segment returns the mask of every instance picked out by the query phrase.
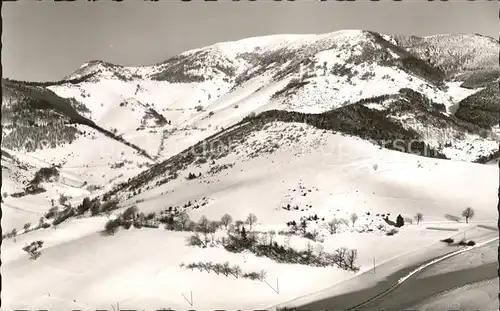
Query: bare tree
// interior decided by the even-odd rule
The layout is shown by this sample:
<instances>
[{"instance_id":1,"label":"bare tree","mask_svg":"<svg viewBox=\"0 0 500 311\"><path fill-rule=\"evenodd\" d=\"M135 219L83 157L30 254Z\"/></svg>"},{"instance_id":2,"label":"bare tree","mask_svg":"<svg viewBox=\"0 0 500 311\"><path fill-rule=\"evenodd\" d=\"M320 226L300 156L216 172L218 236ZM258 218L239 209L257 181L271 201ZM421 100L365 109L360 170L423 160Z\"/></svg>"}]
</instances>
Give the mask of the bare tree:
<instances>
[{"instance_id":1,"label":"bare tree","mask_svg":"<svg viewBox=\"0 0 500 311\"><path fill-rule=\"evenodd\" d=\"M270 232L269 230L270 244L271 246L273 243L273 241L276 235L276 231L272 230Z\"/></svg>"},{"instance_id":2,"label":"bare tree","mask_svg":"<svg viewBox=\"0 0 500 311\"><path fill-rule=\"evenodd\" d=\"M317 244L316 248L316 252L319 257L322 257L324 254L324 246L321 244Z\"/></svg>"},{"instance_id":3,"label":"bare tree","mask_svg":"<svg viewBox=\"0 0 500 311\"><path fill-rule=\"evenodd\" d=\"M329 231L330 234L335 234L337 233L340 226L342 222L339 220L335 218L329 222L325 224L325 226Z\"/></svg>"},{"instance_id":4,"label":"bare tree","mask_svg":"<svg viewBox=\"0 0 500 311\"><path fill-rule=\"evenodd\" d=\"M260 239L261 244L267 244L268 242L268 232L262 232L261 235Z\"/></svg>"},{"instance_id":5,"label":"bare tree","mask_svg":"<svg viewBox=\"0 0 500 311\"><path fill-rule=\"evenodd\" d=\"M213 242L214 244L215 234L215 233L219 227L219 222L215 221L210 221L209 224L209 228L208 228L211 235L212 244Z\"/></svg>"},{"instance_id":6,"label":"bare tree","mask_svg":"<svg viewBox=\"0 0 500 311\"><path fill-rule=\"evenodd\" d=\"M467 224L468 222L468 220L474 217L475 213L473 209L471 207L467 207L462 213L462 216L465 217L466 221Z\"/></svg>"},{"instance_id":7,"label":"bare tree","mask_svg":"<svg viewBox=\"0 0 500 311\"><path fill-rule=\"evenodd\" d=\"M265 270L261 270L258 275L259 280L263 282L265 279L267 274Z\"/></svg>"},{"instance_id":8,"label":"bare tree","mask_svg":"<svg viewBox=\"0 0 500 311\"><path fill-rule=\"evenodd\" d=\"M340 268L344 268L346 263L347 249L348 248L342 247L337 249L336 248L334 255L334 261Z\"/></svg>"},{"instance_id":9,"label":"bare tree","mask_svg":"<svg viewBox=\"0 0 500 311\"><path fill-rule=\"evenodd\" d=\"M244 224L244 222L240 220L237 220L235 223L237 232L239 232Z\"/></svg>"},{"instance_id":10,"label":"bare tree","mask_svg":"<svg viewBox=\"0 0 500 311\"><path fill-rule=\"evenodd\" d=\"M182 211L178 216L178 223L182 231L184 231L188 228L189 224L191 221L189 216L187 212L186 211Z\"/></svg>"},{"instance_id":11,"label":"bare tree","mask_svg":"<svg viewBox=\"0 0 500 311\"><path fill-rule=\"evenodd\" d=\"M250 231L252 231L253 224L254 225L257 221L257 216L252 213L250 213L247 218L246 221L246 222L249 226Z\"/></svg>"},{"instance_id":12,"label":"bare tree","mask_svg":"<svg viewBox=\"0 0 500 311\"><path fill-rule=\"evenodd\" d=\"M221 221L222 225L224 225L227 232L228 227L232 222L233 221L232 216L227 213L222 216Z\"/></svg>"},{"instance_id":13,"label":"bare tree","mask_svg":"<svg viewBox=\"0 0 500 311\"><path fill-rule=\"evenodd\" d=\"M205 241L205 245L208 241L208 240L207 236L210 231L210 223L206 216L201 216L197 224L198 230L202 233L203 233Z\"/></svg>"},{"instance_id":14,"label":"bare tree","mask_svg":"<svg viewBox=\"0 0 500 311\"><path fill-rule=\"evenodd\" d=\"M313 252L314 248L313 244L311 242L307 242L306 247L306 251L309 257L310 256L311 256Z\"/></svg>"},{"instance_id":15,"label":"bare tree","mask_svg":"<svg viewBox=\"0 0 500 311\"><path fill-rule=\"evenodd\" d=\"M357 250L355 249L350 249L347 253L345 259L346 267L353 271L357 270L357 268L354 264L357 258Z\"/></svg>"},{"instance_id":16,"label":"bare tree","mask_svg":"<svg viewBox=\"0 0 500 311\"><path fill-rule=\"evenodd\" d=\"M350 220L352 224L353 227L354 225L358 219L358 217L356 213L352 213L350 216Z\"/></svg>"},{"instance_id":17,"label":"bare tree","mask_svg":"<svg viewBox=\"0 0 500 311\"><path fill-rule=\"evenodd\" d=\"M417 226L419 223L419 222L423 220L423 214L419 212L414 216L416 217L414 217L417 222Z\"/></svg>"}]
</instances>

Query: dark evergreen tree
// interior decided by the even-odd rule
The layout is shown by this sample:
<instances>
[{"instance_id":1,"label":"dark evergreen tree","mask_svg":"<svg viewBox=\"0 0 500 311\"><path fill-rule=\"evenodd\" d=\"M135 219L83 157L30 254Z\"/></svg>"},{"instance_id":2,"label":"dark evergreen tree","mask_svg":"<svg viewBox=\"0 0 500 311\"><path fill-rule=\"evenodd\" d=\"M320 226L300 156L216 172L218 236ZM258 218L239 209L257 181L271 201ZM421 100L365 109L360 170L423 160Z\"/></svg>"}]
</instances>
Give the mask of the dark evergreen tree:
<instances>
[{"instance_id":1,"label":"dark evergreen tree","mask_svg":"<svg viewBox=\"0 0 500 311\"><path fill-rule=\"evenodd\" d=\"M400 213L397 217L396 222L396 226L399 227L405 226L404 225L404 220L402 216L401 215Z\"/></svg>"},{"instance_id":2,"label":"dark evergreen tree","mask_svg":"<svg viewBox=\"0 0 500 311\"><path fill-rule=\"evenodd\" d=\"M246 240L247 239L247 235L245 227L243 226L241 231L241 235L242 239Z\"/></svg>"}]
</instances>

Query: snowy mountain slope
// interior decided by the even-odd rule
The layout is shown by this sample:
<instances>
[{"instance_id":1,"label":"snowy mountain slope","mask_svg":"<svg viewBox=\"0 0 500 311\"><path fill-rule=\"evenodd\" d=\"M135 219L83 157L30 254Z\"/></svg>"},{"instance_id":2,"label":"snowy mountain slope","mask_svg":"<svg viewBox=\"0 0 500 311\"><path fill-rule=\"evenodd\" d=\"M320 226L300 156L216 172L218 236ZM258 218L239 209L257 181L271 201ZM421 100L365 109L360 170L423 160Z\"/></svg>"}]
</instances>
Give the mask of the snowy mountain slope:
<instances>
[{"instance_id":1,"label":"snowy mountain slope","mask_svg":"<svg viewBox=\"0 0 500 311\"><path fill-rule=\"evenodd\" d=\"M498 174L496 166L466 162L484 161L498 155L498 127L491 122L498 90L489 85L495 78L496 65L490 63L495 42L478 36L427 38L402 38L353 29L320 35L281 35L245 39L188 51L154 66L125 67L100 61L89 61L62 81L39 84L2 81L5 90L2 105L2 228L19 232L2 241L2 273L7 290L1 291L5 308L89 309L106 308L119 301L121 308L174 308L179 309L262 308L316 291L358 275L340 266L317 267L304 264L303 259L345 247L358 250L357 264L363 272L372 268L374 256L380 262L393 260L404 267L405 255L418 253L422 261L451 248L438 241L449 236L460 239L463 231L475 241L498 232L479 228L475 224L491 225L497 214L491 209ZM233 226L217 229L205 247L188 246L187 239L193 240L192 233L172 226L169 209L185 211L194 222L204 216L217 221L227 212L233 216ZM266 281L232 276L179 266L202 261L237 264L245 273L267 271ZM225 244L230 237L241 234L235 220L245 220L249 213L257 215L257 223L242 225L263 244L234 253ZM134 225L111 236L102 236L105 225L124 218L122 212L135 205ZM23 247L36 240L44 241L41 258L30 260ZM285 249L302 251L300 259L272 257ZM477 212L468 225L460 216L467 205ZM391 223L399 213L405 217L405 226L394 232ZM343 219L336 234L325 223ZM425 219L419 225L410 223L417 212L423 213ZM194 307L183 299L194 293ZM348 222L353 212L359 217L355 223ZM274 286L278 277L280 290L278 296ZM272 247L272 254L260 252L267 247ZM26 222L33 224L28 230L21 229Z\"/></svg>"},{"instance_id":2,"label":"snowy mountain slope","mask_svg":"<svg viewBox=\"0 0 500 311\"><path fill-rule=\"evenodd\" d=\"M29 152L1 149L12 155L19 162L13 163L5 162L8 169L3 172L2 180L3 207L2 227L7 232L14 228L20 228L27 222L36 223L53 205L64 208L58 201L62 196L67 197L67 204L74 207L81 203L84 197L93 197L111 189L115 185L121 183L138 174L153 163L139 154L134 149L109 138L96 130L80 129L88 133L88 137L82 136L75 139L70 146L62 146ZM36 187L28 187L40 169L55 167L58 175L48 180L36 184ZM2 164L3 166L6 157L2 156Z\"/></svg>"},{"instance_id":3,"label":"snowy mountain slope","mask_svg":"<svg viewBox=\"0 0 500 311\"><path fill-rule=\"evenodd\" d=\"M253 111L276 109L318 113L341 107L365 98L398 93L401 88L409 88L419 92L453 112L461 98L454 95L462 89L455 87L449 91L444 83L445 75L440 69L406 51L394 37L366 31L348 30L319 35L279 35L244 39L239 41L218 43L208 47L187 51L160 64L140 67L125 67L92 60L67 78L76 79L86 75L93 75L83 83L57 84L49 88L61 96L68 98L73 97L90 109L88 117L108 130L112 130L160 158L165 158L175 153L162 154L168 149L183 150L177 144L185 146L209 136L222 127L231 126ZM145 117L144 107L151 109L170 124L156 123L153 128L143 129L138 126ZM190 138L187 142L174 133L180 130L197 139ZM461 93L468 95L478 90L465 90ZM418 47L424 44L419 41L411 46ZM242 107L232 111L229 107ZM455 56L446 54L443 59ZM120 120L131 120L124 123Z\"/></svg>"},{"instance_id":4,"label":"snowy mountain slope","mask_svg":"<svg viewBox=\"0 0 500 311\"><path fill-rule=\"evenodd\" d=\"M455 35L439 35L423 37L409 36L410 37L400 36L394 37L396 43L421 59L427 60L432 64L440 67L452 78L459 78L463 79L475 72L494 72L492 79L500 77L500 70L498 60L498 51L500 47L498 40L484 36L472 34L459 34Z\"/></svg>"},{"instance_id":5,"label":"snowy mountain slope","mask_svg":"<svg viewBox=\"0 0 500 311\"><path fill-rule=\"evenodd\" d=\"M436 155L467 161L486 161L498 153L497 136L491 130L489 120L485 129L478 129L472 112L465 113L468 99L460 102L464 97L476 95L482 101L498 95L498 89L461 88L459 75L454 77L459 81L449 82L440 67L453 62L454 54L475 55L480 51L468 46L480 42L489 48L482 52L488 60L495 42L478 36L464 36L463 46L457 47L457 36L443 37L439 40L394 37L367 31L347 30L321 35L279 35L253 38L221 43L183 53L160 64L137 67L125 67L101 61L90 61L62 81L39 84L3 81L7 90L2 107L3 148L13 150L32 141L25 137L41 137L34 142L45 142L43 147L30 154L36 158L39 151L51 164L64 163L78 179L103 187L110 180L124 182L133 176L127 174L115 180L113 174L106 179L91 177L84 165L105 165L104 171L123 164L131 172L139 172L149 160L140 161L128 153L127 145L160 163L213 135L224 135L225 131L249 115L270 110L283 110L307 113L323 113L336 108L345 120L355 120L353 126L329 127L368 139L393 139L405 131L404 140L419 139L430 147ZM100 139L101 135L84 127L70 125L72 117L123 144L126 156L138 165L127 162L122 156L106 150L107 144L81 137L82 132ZM57 110L21 110L26 101L35 104L57 102ZM373 125L394 127L396 136L373 134ZM472 72L489 68L488 61L480 61L481 65L469 62L465 69ZM44 119L44 126L32 120L33 112ZM387 120L364 122L361 116ZM428 59L423 58L421 50L430 50ZM366 106L371 112L357 109L360 104ZM8 109L22 112L13 116ZM19 118L24 119L22 125L15 125ZM406 89L419 92L410 96ZM102 160L104 152L110 161ZM456 118L450 114L459 111ZM82 147L87 151L80 155Z\"/></svg>"},{"instance_id":6,"label":"snowy mountain slope","mask_svg":"<svg viewBox=\"0 0 500 311\"><path fill-rule=\"evenodd\" d=\"M379 261L392 260L412 251L439 248L450 249L438 240L457 233L440 230L426 230L427 226L457 228L474 228L461 223L447 221L444 214L457 215L468 204L476 209L476 222L490 222L496 215L492 209L493 197L487 194L496 190L497 168L484 165L426 158L380 148L362 139L323 130L300 123L274 122L252 132L227 155L216 160L217 166L235 164L216 173L209 161L189 166L178 174L184 177L189 172L202 173L202 177L187 181L182 177L142 192L123 205L136 204L141 212L147 213L209 197L210 203L196 208L192 205L185 208L196 221L202 214L214 220L229 212L235 219L243 219L250 211L259 217L255 230L286 230L286 222L316 214L328 221L334 217L346 218L355 211L360 217L355 226L344 226L337 234L331 235L321 225L323 220L309 222L309 230L318 230L325 242L310 241L314 246L323 245L327 249L343 246L358 248L358 261L364 271L372 268L373 256ZM312 267L296 264L283 264L248 252L230 253L219 245L202 248L187 246L185 240L190 233L165 231L164 227L121 230L113 236L101 236L98 231L104 226L104 218L95 217L68 221L55 230L49 229L32 232L19 236L15 244L11 239L4 242L2 274L9 288L1 292L4 305L13 308L36 307L96 309L119 303L122 308L188 307L182 296L193 292L196 309L231 308L261 308L319 290L357 275L334 267ZM264 282L231 277L178 267L182 263L197 262L201 260L237 264L245 271L267 270L267 282L273 287L279 278L280 296ZM396 236L387 236L376 228L385 222L376 214L388 214L392 220L398 213L410 218L417 210L425 214L425 221L419 225L405 225ZM42 257L32 262L18 248L34 240L47 241ZM307 240L299 236L292 236L289 245L296 248L307 248ZM278 244L287 245L286 237L277 235ZM284 208L287 204L300 206L298 210ZM25 282L20 280L43 280L48 282ZM270 142L278 142L279 146L273 147Z\"/></svg>"}]
</instances>

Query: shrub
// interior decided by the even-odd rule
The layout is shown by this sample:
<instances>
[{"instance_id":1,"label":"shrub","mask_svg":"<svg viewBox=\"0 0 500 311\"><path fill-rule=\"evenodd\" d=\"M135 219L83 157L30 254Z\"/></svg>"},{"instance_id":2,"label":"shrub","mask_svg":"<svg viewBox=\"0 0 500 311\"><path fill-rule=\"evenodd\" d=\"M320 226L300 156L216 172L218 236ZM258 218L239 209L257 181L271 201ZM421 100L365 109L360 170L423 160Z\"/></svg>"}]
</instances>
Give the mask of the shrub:
<instances>
[{"instance_id":1,"label":"shrub","mask_svg":"<svg viewBox=\"0 0 500 311\"><path fill-rule=\"evenodd\" d=\"M41 256L41 252L40 250L43 246L43 241L39 240L37 241L35 241L28 245L23 247L22 249L29 254L31 260L35 260L39 258Z\"/></svg>"},{"instance_id":2,"label":"shrub","mask_svg":"<svg viewBox=\"0 0 500 311\"><path fill-rule=\"evenodd\" d=\"M466 246L467 244L467 242L463 239L460 241L459 241L458 245L462 246Z\"/></svg>"},{"instance_id":3,"label":"shrub","mask_svg":"<svg viewBox=\"0 0 500 311\"><path fill-rule=\"evenodd\" d=\"M451 238L447 238L440 241L448 244L451 244L455 241Z\"/></svg>"},{"instance_id":4,"label":"shrub","mask_svg":"<svg viewBox=\"0 0 500 311\"><path fill-rule=\"evenodd\" d=\"M305 238L309 239L313 241L316 241L318 237L318 235L319 235L317 231L310 231L312 232L307 232L302 236Z\"/></svg>"},{"instance_id":5,"label":"shrub","mask_svg":"<svg viewBox=\"0 0 500 311\"><path fill-rule=\"evenodd\" d=\"M115 199L111 199L101 204L100 209L99 207L100 212L109 212L118 208L119 201Z\"/></svg>"},{"instance_id":6,"label":"shrub","mask_svg":"<svg viewBox=\"0 0 500 311\"><path fill-rule=\"evenodd\" d=\"M122 218L125 220L131 220L135 219L136 216L139 211L137 207L137 206L134 205L126 209L123 213L123 214Z\"/></svg>"},{"instance_id":7,"label":"shrub","mask_svg":"<svg viewBox=\"0 0 500 311\"><path fill-rule=\"evenodd\" d=\"M189 237L188 238L187 243L188 241L188 245L193 246L203 246L205 245L197 232Z\"/></svg>"},{"instance_id":8,"label":"shrub","mask_svg":"<svg viewBox=\"0 0 500 311\"><path fill-rule=\"evenodd\" d=\"M68 207L57 215L52 224L55 226L63 222L69 218L74 216L77 214L75 209L74 208Z\"/></svg>"},{"instance_id":9,"label":"shrub","mask_svg":"<svg viewBox=\"0 0 500 311\"><path fill-rule=\"evenodd\" d=\"M82 214L83 214L89 210L90 210L93 204L88 197L85 197L82 202L77 208L77 213L81 215Z\"/></svg>"},{"instance_id":10,"label":"shrub","mask_svg":"<svg viewBox=\"0 0 500 311\"><path fill-rule=\"evenodd\" d=\"M396 234L397 232L398 234L398 230L395 228L393 228L388 231L386 233L387 236L392 236Z\"/></svg>"},{"instance_id":11,"label":"shrub","mask_svg":"<svg viewBox=\"0 0 500 311\"><path fill-rule=\"evenodd\" d=\"M48 219L55 218L57 215L59 211L60 210L56 207L52 207L52 209L51 207L45 215L45 218Z\"/></svg>"},{"instance_id":12,"label":"shrub","mask_svg":"<svg viewBox=\"0 0 500 311\"><path fill-rule=\"evenodd\" d=\"M467 242L467 246L474 246L476 244L475 241L471 240L472 241Z\"/></svg>"},{"instance_id":13,"label":"shrub","mask_svg":"<svg viewBox=\"0 0 500 311\"><path fill-rule=\"evenodd\" d=\"M108 235L114 235L118 230L121 224L121 219L117 218L117 219L110 220L106 222L104 232Z\"/></svg>"},{"instance_id":14,"label":"shrub","mask_svg":"<svg viewBox=\"0 0 500 311\"><path fill-rule=\"evenodd\" d=\"M245 273L244 272L243 277L246 278L253 280L259 280L260 278L260 277L259 273L255 272L251 272L249 273Z\"/></svg>"},{"instance_id":15,"label":"shrub","mask_svg":"<svg viewBox=\"0 0 500 311\"><path fill-rule=\"evenodd\" d=\"M337 233L339 228L342 223L342 221L335 218L329 222L324 225L328 230L330 234L335 234Z\"/></svg>"}]
</instances>

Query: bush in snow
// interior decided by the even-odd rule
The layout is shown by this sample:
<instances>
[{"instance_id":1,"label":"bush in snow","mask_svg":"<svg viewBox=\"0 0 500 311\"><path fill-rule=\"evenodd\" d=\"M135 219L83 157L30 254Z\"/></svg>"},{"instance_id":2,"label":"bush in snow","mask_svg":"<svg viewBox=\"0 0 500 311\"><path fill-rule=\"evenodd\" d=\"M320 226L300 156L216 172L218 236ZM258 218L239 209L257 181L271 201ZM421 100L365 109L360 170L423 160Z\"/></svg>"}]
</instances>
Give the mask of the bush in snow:
<instances>
[{"instance_id":1,"label":"bush in snow","mask_svg":"<svg viewBox=\"0 0 500 311\"><path fill-rule=\"evenodd\" d=\"M28 245L23 247L22 249L29 254L31 260L35 260L39 258L41 256L41 252L40 249L41 249L43 245L43 241L39 240L40 241L35 241Z\"/></svg>"},{"instance_id":2,"label":"bush in snow","mask_svg":"<svg viewBox=\"0 0 500 311\"><path fill-rule=\"evenodd\" d=\"M309 231L304 234L303 233L303 237L309 239L313 241L317 241L319 235L318 231L314 230L309 232Z\"/></svg>"},{"instance_id":3,"label":"bush in snow","mask_svg":"<svg viewBox=\"0 0 500 311\"><path fill-rule=\"evenodd\" d=\"M271 243L263 243L254 237L247 237L245 238L240 235L230 235L223 247L228 251L238 253L247 249L258 256L266 257L271 259L280 263L292 263L316 266L332 266L336 265L343 269L355 271L358 269L354 264L357 257L357 252L353 252L343 247L339 253L330 254L322 251L317 254L313 252L314 249L312 244L308 243L306 250L299 251L289 247L286 248L275 241Z\"/></svg>"},{"instance_id":4,"label":"bush in snow","mask_svg":"<svg viewBox=\"0 0 500 311\"><path fill-rule=\"evenodd\" d=\"M99 209L100 212L107 213L111 212L111 211L116 209L119 208L118 203L119 205L119 201L116 199L111 199L107 201L103 203L102 203Z\"/></svg>"},{"instance_id":5,"label":"bush in snow","mask_svg":"<svg viewBox=\"0 0 500 311\"><path fill-rule=\"evenodd\" d=\"M391 229L385 233L387 234L385 235L392 236L399 232L396 228L393 228Z\"/></svg>"},{"instance_id":6,"label":"bush in snow","mask_svg":"<svg viewBox=\"0 0 500 311\"><path fill-rule=\"evenodd\" d=\"M451 238L447 238L440 241L446 243L449 245L453 243L455 241Z\"/></svg>"},{"instance_id":7,"label":"bush in snow","mask_svg":"<svg viewBox=\"0 0 500 311\"><path fill-rule=\"evenodd\" d=\"M266 275L266 271L262 270L259 272L242 273L241 268L237 265L231 266L229 262L225 261L227 262L222 263L202 262L185 264L181 262L180 266L191 270L198 269L201 273L201 271L214 272L218 275L223 275L227 277L232 276L237 278L241 277L248 278L256 280L264 280Z\"/></svg>"},{"instance_id":8,"label":"bush in snow","mask_svg":"<svg viewBox=\"0 0 500 311\"><path fill-rule=\"evenodd\" d=\"M75 209L71 207L68 207L61 212L57 214L57 216L54 220L52 224L55 226L56 226L71 217L76 216L77 213Z\"/></svg>"},{"instance_id":9,"label":"bush in snow","mask_svg":"<svg viewBox=\"0 0 500 311\"><path fill-rule=\"evenodd\" d=\"M136 217L139 211L137 207L137 206L134 205L126 209L123 213L122 218L125 220L134 220Z\"/></svg>"},{"instance_id":10,"label":"bush in snow","mask_svg":"<svg viewBox=\"0 0 500 311\"><path fill-rule=\"evenodd\" d=\"M200 246L200 247L205 245L205 244L202 240L199 234L197 233L194 234L188 237L187 241L189 246Z\"/></svg>"},{"instance_id":11,"label":"bush in snow","mask_svg":"<svg viewBox=\"0 0 500 311\"><path fill-rule=\"evenodd\" d=\"M78 207L77 205L77 213L80 215L85 213L89 210L91 209L93 203L92 203L88 197L85 197L82 202Z\"/></svg>"},{"instance_id":12,"label":"bush in snow","mask_svg":"<svg viewBox=\"0 0 500 311\"><path fill-rule=\"evenodd\" d=\"M122 224L122 220L119 218L115 219L113 219L106 222L104 232L107 235L113 235L117 232L119 228Z\"/></svg>"},{"instance_id":13,"label":"bush in snow","mask_svg":"<svg viewBox=\"0 0 500 311\"><path fill-rule=\"evenodd\" d=\"M332 234L336 234L338 231L341 225L346 223L346 221L341 219L337 219L335 218L325 224L324 225L331 235Z\"/></svg>"}]
</instances>

